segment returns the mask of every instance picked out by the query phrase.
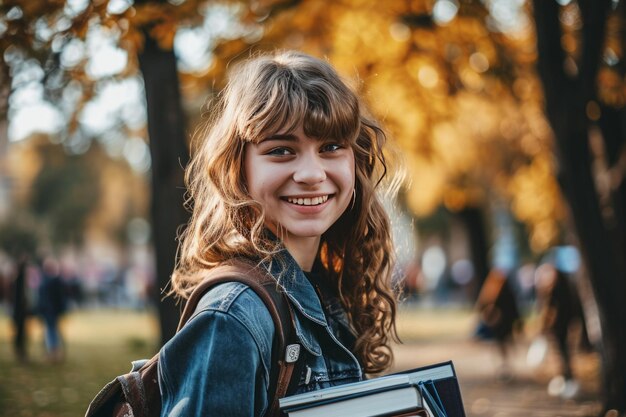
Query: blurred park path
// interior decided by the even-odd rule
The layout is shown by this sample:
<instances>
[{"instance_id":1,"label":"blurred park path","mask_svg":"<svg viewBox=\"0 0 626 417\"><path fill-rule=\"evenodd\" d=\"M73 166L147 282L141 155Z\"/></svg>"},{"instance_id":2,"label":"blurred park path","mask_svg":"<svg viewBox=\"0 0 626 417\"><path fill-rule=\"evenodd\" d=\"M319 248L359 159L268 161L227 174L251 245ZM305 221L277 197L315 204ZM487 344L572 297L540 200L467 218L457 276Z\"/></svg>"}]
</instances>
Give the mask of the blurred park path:
<instances>
[{"instance_id":1,"label":"blurred park path","mask_svg":"<svg viewBox=\"0 0 626 417\"><path fill-rule=\"evenodd\" d=\"M501 361L495 345L489 342L473 340L471 336L475 321L470 311L407 311L400 312L398 329L404 343L394 347L395 361L393 372L448 360L453 360L460 383L467 417L588 417L599 415L600 405L598 398L598 359L595 353L576 353L574 360L574 373L582 387L572 400L549 395L547 388L551 379L559 373L559 360L552 345L543 361L534 368L527 364L527 354L531 337L520 336L510 354L509 368L511 376L507 378L499 377Z\"/></svg>"}]
</instances>

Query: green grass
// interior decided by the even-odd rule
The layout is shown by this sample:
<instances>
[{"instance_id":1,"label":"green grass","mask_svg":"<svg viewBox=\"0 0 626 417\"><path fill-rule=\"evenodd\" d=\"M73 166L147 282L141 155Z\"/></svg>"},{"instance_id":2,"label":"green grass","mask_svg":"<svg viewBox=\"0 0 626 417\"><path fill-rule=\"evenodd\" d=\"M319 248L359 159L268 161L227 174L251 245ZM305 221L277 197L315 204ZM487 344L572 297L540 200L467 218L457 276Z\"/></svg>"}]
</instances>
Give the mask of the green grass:
<instances>
[{"instance_id":1,"label":"green grass","mask_svg":"<svg viewBox=\"0 0 626 417\"><path fill-rule=\"evenodd\" d=\"M62 329L66 345L66 357L63 363L53 364L46 361L42 338L42 326L38 320L32 319L29 323L29 361L25 363L16 363L11 347L11 324L6 316L0 318L0 416L47 417L74 417L84 415L88 404L101 387L118 375L128 371L132 360L151 357L156 351L156 324L153 314L124 310L78 311L68 315L63 320Z\"/></svg>"}]
</instances>

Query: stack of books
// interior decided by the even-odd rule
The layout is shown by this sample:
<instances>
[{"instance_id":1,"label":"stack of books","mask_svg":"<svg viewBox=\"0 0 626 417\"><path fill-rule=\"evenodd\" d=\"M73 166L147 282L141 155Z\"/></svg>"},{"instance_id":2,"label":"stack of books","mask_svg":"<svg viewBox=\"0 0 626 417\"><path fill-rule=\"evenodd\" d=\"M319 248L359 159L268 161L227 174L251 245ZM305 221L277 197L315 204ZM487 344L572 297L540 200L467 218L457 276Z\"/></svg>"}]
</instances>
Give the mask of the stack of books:
<instances>
[{"instance_id":1,"label":"stack of books","mask_svg":"<svg viewBox=\"0 0 626 417\"><path fill-rule=\"evenodd\" d=\"M465 417L464 409L458 382L452 362L448 361L374 379L353 383L286 397L280 400L280 409L290 417L331 417L335 416L348 417L402 417L409 416L432 417Z\"/></svg>"}]
</instances>

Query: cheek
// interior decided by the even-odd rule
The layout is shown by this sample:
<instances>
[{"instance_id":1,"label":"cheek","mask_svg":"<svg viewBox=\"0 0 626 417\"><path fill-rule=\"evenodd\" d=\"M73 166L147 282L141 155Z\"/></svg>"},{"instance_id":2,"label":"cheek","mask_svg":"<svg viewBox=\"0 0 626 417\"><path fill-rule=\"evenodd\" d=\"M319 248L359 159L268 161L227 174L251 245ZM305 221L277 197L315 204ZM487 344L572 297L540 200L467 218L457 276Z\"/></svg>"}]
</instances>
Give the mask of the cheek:
<instances>
[{"instance_id":1,"label":"cheek","mask_svg":"<svg viewBox=\"0 0 626 417\"><path fill-rule=\"evenodd\" d=\"M350 204L353 197L353 193L356 183L355 161L353 155L342 162L335 171L336 175L335 180L337 184L341 189L341 204L347 208Z\"/></svg>"},{"instance_id":2,"label":"cheek","mask_svg":"<svg viewBox=\"0 0 626 417\"><path fill-rule=\"evenodd\" d=\"M249 196L253 199L262 204L266 204L268 199L274 195L278 187L278 179L277 170L259 160L253 155L249 155L245 161L245 180Z\"/></svg>"},{"instance_id":3,"label":"cheek","mask_svg":"<svg viewBox=\"0 0 626 417\"><path fill-rule=\"evenodd\" d=\"M348 164L347 165L347 169L346 178L350 188L350 192L352 192L352 189L355 188L356 178L356 166L355 159L353 151L350 155Z\"/></svg>"}]
</instances>

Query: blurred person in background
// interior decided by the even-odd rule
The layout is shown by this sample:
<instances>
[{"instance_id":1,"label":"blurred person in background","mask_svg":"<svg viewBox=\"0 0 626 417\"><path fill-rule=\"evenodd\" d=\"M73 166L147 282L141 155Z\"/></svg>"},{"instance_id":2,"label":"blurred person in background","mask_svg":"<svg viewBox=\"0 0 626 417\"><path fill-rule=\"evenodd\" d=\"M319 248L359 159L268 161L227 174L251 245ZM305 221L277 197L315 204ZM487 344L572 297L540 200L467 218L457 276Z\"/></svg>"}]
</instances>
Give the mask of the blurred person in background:
<instances>
[{"instance_id":1,"label":"blurred person in background","mask_svg":"<svg viewBox=\"0 0 626 417\"><path fill-rule=\"evenodd\" d=\"M577 291L573 283L564 272L559 270L552 263L548 262L540 266L536 272L536 283L537 305L541 326L541 333L549 337L556 345L561 363L561 375L556 376L550 381L548 389L550 394L568 398L575 396L579 389L579 385L574 377L572 365L572 350L569 339L574 326L580 326L581 347L590 349L591 345L588 338L585 326L581 301Z\"/></svg>"},{"instance_id":2,"label":"blurred person in background","mask_svg":"<svg viewBox=\"0 0 626 417\"><path fill-rule=\"evenodd\" d=\"M66 309L70 310L74 308L78 308L83 306L85 300L85 296L82 281L78 274L77 269L74 265L67 261L61 262L60 271L60 275L64 281L66 300Z\"/></svg>"},{"instance_id":3,"label":"blurred person in background","mask_svg":"<svg viewBox=\"0 0 626 417\"><path fill-rule=\"evenodd\" d=\"M480 339L493 339L496 343L501 360L498 372L498 378L507 380L513 377L509 358L510 347L513 342L515 332L521 328L521 318L515 296L506 273L502 269L493 268L489 273L482 287L477 300L476 306L479 316L479 324L475 336Z\"/></svg>"},{"instance_id":4,"label":"blurred person in background","mask_svg":"<svg viewBox=\"0 0 626 417\"><path fill-rule=\"evenodd\" d=\"M67 307L67 295L65 285L60 275L60 266L58 261L52 257L48 257L43 261L42 270L43 274L38 293L38 302L37 309L44 322L45 330L45 345L48 359L52 362L59 362L63 360L63 343L59 328L59 321Z\"/></svg>"}]
</instances>

